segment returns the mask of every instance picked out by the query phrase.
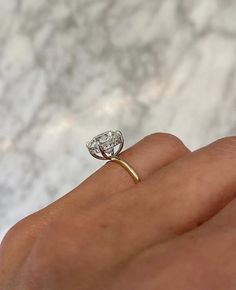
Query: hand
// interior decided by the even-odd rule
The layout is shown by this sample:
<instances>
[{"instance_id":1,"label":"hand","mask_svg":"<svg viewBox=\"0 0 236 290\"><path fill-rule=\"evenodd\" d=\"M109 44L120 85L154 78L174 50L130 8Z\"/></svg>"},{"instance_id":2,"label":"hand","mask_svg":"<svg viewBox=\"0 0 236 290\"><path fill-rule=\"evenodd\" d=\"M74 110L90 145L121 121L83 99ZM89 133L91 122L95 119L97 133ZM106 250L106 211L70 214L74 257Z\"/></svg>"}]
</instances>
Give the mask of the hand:
<instances>
[{"instance_id":1,"label":"hand","mask_svg":"<svg viewBox=\"0 0 236 290\"><path fill-rule=\"evenodd\" d=\"M236 199L236 137L228 137L192 153L176 137L166 134L154 134L145 138L121 155L131 164L141 176L142 181L136 185L126 171L117 164L110 162L105 165L74 190L44 209L22 220L11 229L3 240L0 250L0 290L155 290L210 290L232 290L236 288Z\"/></svg>"}]
</instances>

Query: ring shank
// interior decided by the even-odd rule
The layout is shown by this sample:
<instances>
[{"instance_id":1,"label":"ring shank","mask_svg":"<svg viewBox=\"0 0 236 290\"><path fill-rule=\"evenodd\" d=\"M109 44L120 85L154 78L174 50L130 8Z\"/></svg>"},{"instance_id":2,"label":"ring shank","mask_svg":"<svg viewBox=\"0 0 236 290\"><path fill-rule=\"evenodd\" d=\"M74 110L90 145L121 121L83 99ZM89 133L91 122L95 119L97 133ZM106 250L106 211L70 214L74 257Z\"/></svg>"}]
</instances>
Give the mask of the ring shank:
<instances>
[{"instance_id":1,"label":"ring shank","mask_svg":"<svg viewBox=\"0 0 236 290\"><path fill-rule=\"evenodd\" d=\"M129 163L128 163L122 159L116 156L114 156L109 159L111 160L109 161L114 162L118 164L124 168L130 175L133 179L136 184L141 181L139 176Z\"/></svg>"}]
</instances>

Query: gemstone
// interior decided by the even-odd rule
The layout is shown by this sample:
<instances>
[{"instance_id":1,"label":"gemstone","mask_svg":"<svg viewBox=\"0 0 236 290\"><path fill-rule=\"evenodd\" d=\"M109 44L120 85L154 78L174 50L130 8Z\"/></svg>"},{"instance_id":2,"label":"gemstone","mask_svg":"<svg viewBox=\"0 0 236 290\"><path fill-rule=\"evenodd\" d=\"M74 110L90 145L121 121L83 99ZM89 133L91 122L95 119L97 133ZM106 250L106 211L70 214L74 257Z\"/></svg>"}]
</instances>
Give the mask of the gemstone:
<instances>
[{"instance_id":1,"label":"gemstone","mask_svg":"<svg viewBox=\"0 0 236 290\"><path fill-rule=\"evenodd\" d=\"M123 145L123 140L122 133L119 131L107 131L94 137L91 141L87 143L87 147L91 154L96 156L100 153L100 147L102 151L109 156L110 156L114 155L115 151L115 147L119 145L120 145L121 148Z\"/></svg>"}]
</instances>

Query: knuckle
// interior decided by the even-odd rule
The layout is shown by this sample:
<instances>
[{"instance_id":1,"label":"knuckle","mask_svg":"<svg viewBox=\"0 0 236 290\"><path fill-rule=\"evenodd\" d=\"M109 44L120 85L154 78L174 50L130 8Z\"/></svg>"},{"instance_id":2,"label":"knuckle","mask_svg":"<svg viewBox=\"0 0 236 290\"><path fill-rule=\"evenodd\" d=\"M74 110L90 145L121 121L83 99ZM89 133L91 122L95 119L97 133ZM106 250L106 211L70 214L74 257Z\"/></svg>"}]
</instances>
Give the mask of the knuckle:
<instances>
[{"instance_id":1,"label":"knuckle","mask_svg":"<svg viewBox=\"0 0 236 290\"><path fill-rule=\"evenodd\" d=\"M80 235L76 235L75 228L77 225L73 222L63 217L60 221L54 220L48 225L46 227L43 232L39 235L34 244L27 259L24 264L24 271L29 274L30 278L29 279L34 281L38 285L43 286L45 281L43 277L47 276L49 281L53 281L53 277L59 273L67 273L67 267L71 268L75 267L76 262L75 257L79 257L82 259L84 252L84 248L81 247L81 242L83 233L80 231ZM39 272L42 275L38 275Z\"/></svg>"},{"instance_id":2,"label":"knuckle","mask_svg":"<svg viewBox=\"0 0 236 290\"><path fill-rule=\"evenodd\" d=\"M228 137L225 137L218 140L213 143L215 149L226 152L227 153L232 154L236 154L236 136L232 136Z\"/></svg>"},{"instance_id":3,"label":"knuckle","mask_svg":"<svg viewBox=\"0 0 236 290\"><path fill-rule=\"evenodd\" d=\"M22 243L32 237L33 232L34 232L36 236L39 230L38 213L34 213L24 218L11 227L5 235L2 240L1 247L7 248L11 248L11 246L17 243Z\"/></svg>"},{"instance_id":4,"label":"knuckle","mask_svg":"<svg viewBox=\"0 0 236 290\"><path fill-rule=\"evenodd\" d=\"M219 145L220 146L234 146L236 149L236 136L229 136L231 137L226 137L219 139L216 141L215 140L215 144Z\"/></svg>"},{"instance_id":5,"label":"knuckle","mask_svg":"<svg viewBox=\"0 0 236 290\"><path fill-rule=\"evenodd\" d=\"M154 133L145 137L144 140L149 143L155 144L161 144L165 146L169 149L167 150L171 150L179 152L184 152L188 151L188 150L181 140L176 136L169 133Z\"/></svg>"},{"instance_id":6,"label":"knuckle","mask_svg":"<svg viewBox=\"0 0 236 290\"><path fill-rule=\"evenodd\" d=\"M64 253L63 248L60 252L59 247L61 244L61 240L60 242L61 235L54 230L48 224L44 229L44 231L39 234L32 245L30 250L27 256L24 260L22 266L21 264L23 276L25 277L27 285L31 285L33 280L34 285L37 285L37 289L41 289L43 283L46 276L50 279L52 274L53 276L58 269L61 264L57 261L62 257L58 255ZM66 264L65 259L61 263ZM55 263L56 257L58 259ZM26 289L30 289L30 287Z\"/></svg>"},{"instance_id":7,"label":"knuckle","mask_svg":"<svg viewBox=\"0 0 236 290\"><path fill-rule=\"evenodd\" d=\"M5 244L3 245L13 242L11 241L16 241L20 236L19 232L26 226L26 224L25 220L22 220L18 222L9 229L3 238L2 243L3 244Z\"/></svg>"}]
</instances>

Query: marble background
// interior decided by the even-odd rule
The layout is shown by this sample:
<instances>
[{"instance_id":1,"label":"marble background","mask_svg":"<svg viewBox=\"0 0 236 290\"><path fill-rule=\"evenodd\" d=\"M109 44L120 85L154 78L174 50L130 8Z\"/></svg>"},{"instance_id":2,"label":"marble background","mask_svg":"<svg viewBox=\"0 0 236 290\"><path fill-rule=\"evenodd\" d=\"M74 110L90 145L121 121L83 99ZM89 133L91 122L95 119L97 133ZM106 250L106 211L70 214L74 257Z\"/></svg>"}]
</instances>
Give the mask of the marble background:
<instances>
[{"instance_id":1,"label":"marble background","mask_svg":"<svg viewBox=\"0 0 236 290\"><path fill-rule=\"evenodd\" d=\"M26 215L46 205L77 185L102 164L89 156L84 144L94 135L108 129L121 129L124 133L128 146L150 132L165 131L178 135L192 150L222 136L236 134L236 0L230 0L57 0L0 0L0 212L0 237L17 221Z\"/></svg>"}]
</instances>

